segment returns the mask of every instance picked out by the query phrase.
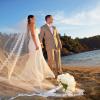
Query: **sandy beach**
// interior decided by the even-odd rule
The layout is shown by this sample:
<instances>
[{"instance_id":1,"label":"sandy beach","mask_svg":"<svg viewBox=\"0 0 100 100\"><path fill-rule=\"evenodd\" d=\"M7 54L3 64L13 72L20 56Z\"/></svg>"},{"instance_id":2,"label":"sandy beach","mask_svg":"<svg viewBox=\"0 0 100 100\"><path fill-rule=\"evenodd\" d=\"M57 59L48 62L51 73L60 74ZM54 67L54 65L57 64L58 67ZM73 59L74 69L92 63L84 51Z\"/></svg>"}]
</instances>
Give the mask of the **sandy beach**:
<instances>
[{"instance_id":1,"label":"sandy beach","mask_svg":"<svg viewBox=\"0 0 100 100\"><path fill-rule=\"evenodd\" d=\"M100 96L100 67L78 67L74 66L76 67L63 66L63 72L66 73L66 72L72 74L75 78L77 82L77 87L78 87L85 90L84 96L68 97L63 97L65 98L59 97L61 98L54 97L50 97L46 98L37 96L27 97L29 96L19 97L13 100L99 100ZM1 82L0 83L0 97L3 99L0 99L1 100L6 100L10 97L16 95L16 94L19 90L21 92L25 91L14 87L10 85L6 85L5 83ZM54 81L55 83L55 80Z\"/></svg>"}]
</instances>

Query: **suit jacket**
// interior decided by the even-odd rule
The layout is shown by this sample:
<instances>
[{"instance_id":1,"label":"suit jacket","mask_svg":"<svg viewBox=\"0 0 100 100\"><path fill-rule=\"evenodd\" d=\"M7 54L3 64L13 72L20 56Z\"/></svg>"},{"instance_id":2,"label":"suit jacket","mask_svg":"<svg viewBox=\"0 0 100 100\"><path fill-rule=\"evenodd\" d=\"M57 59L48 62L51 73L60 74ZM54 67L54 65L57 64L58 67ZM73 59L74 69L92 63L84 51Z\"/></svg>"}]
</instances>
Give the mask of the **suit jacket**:
<instances>
[{"instance_id":1,"label":"suit jacket","mask_svg":"<svg viewBox=\"0 0 100 100\"><path fill-rule=\"evenodd\" d=\"M55 26L53 26L53 35L51 32L47 24L46 24L41 27L40 36L40 40L41 44L44 37L45 40L45 42L46 48L47 50L52 49L62 48L62 45L60 40L59 35Z\"/></svg>"}]
</instances>

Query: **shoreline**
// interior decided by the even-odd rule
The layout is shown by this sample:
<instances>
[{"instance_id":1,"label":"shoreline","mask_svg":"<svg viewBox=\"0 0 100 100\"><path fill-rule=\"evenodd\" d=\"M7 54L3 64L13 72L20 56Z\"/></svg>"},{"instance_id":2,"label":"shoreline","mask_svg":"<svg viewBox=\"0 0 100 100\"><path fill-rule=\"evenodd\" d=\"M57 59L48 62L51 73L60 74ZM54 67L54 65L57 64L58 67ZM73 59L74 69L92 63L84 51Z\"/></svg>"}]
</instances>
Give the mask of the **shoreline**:
<instances>
[{"instance_id":1,"label":"shoreline","mask_svg":"<svg viewBox=\"0 0 100 100\"><path fill-rule=\"evenodd\" d=\"M85 51L74 53L76 52L72 52L68 51L70 52L66 54L62 54L61 57L64 57L72 55L84 53L93 51L97 51L100 50L100 49L92 49L90 50Z\"/></svg>"}]
</instances>

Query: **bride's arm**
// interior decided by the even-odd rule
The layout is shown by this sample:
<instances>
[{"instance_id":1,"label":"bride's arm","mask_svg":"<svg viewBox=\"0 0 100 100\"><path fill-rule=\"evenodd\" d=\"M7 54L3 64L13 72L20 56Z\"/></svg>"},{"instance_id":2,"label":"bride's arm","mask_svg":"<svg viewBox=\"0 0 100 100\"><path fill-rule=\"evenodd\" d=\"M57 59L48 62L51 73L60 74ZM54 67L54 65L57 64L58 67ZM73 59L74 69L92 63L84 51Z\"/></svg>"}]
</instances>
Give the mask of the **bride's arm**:
<instances>
[{"instance_id":1,"label":"bride's arm","mask_svg":"<svg viewBox=\"0 0 100 100\"><path fill-rule=\"evenodd\" d=\"M37 49L38 51L39 47L36 41L36 37L35 33L36 35L35 30L33 25L30 25L30 29L32 37L36 47L36 51Z\"/></svg>"}]
</instances>

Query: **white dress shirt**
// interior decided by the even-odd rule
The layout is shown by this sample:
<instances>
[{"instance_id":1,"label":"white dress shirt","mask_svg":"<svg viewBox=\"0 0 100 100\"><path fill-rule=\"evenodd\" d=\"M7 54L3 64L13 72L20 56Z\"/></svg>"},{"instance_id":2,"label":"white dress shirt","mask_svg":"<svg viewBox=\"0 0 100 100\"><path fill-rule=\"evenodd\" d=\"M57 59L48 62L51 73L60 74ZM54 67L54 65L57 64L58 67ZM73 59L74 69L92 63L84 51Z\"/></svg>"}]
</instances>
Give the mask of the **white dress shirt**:
<instances>
[{"instance_id":1,"label":"white dress shirt","mask_svg":"<svg viewBox=\"0 0 100 100\"><path fill-rule=\"evenodd\" d=\"M47 24L52 34L53 34L53 28L52 24Z\"/></svg>"}]
</instances>

